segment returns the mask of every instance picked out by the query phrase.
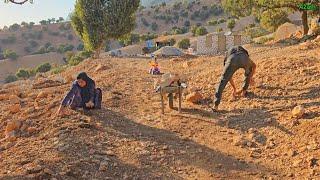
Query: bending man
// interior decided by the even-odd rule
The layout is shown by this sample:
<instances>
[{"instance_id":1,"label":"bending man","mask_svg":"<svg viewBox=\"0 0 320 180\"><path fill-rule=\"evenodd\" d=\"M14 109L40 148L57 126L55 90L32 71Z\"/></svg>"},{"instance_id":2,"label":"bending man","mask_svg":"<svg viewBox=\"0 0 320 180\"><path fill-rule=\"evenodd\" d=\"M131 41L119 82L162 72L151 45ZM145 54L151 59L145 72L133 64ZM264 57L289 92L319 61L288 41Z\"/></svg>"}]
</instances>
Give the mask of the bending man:
<instances>
[{"instance_id":1,"label":"bending man","mask_svg":"<svg viewBox=\"0 0 320 180\"><path fill-rule=\"evenodd\" d=\"M253 78L254 73L255 75L256 65L249 57L248 51L246 50L241 46L235 46L228 50L228 51L224 60L224 68L223 73L221 77L221 79L217 87L215 95L214 108L213 110L216 111L218 110L218 107L221 101L223 91L229 81L233 89L233 96L235 97L239 95L243 97L245 97L250 84L254 83ZM245 78L243 86L241 90L237 92L233 79L233 74L240 68L246 69L245 70Z\"/></svg>"}]
</instances>

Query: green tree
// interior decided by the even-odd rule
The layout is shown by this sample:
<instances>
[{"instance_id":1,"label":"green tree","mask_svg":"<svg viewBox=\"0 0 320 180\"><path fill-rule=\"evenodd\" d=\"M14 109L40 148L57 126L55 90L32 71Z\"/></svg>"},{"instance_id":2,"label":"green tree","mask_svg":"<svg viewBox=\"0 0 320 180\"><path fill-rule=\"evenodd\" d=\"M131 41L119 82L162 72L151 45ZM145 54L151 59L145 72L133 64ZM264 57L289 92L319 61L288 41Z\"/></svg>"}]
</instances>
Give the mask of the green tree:
<instances>
[{"instance_id":1,"label":"green tree","mask_svg":"<svg viewBox=\"0 0 320 180\"><path fill-rule=\"evenodd\" d=\"M232 30L235 26L236 25L236 21L233 19L231 19L227 21L227 28L231 29L230 30L231 32Z\"/></svg>"},{"instance_id":2,"label":"green tree","mask_svg":"<svg viewBox=\"0 0 320 180\"><path fill-rule=\"evenodd\" d=\"M97 58L99 57L101 49L104 45L106 40L112 38L117 39L129 33L134 29L135 25L135 13L139 7L140 1L138 0L76 0L75 10L71 16L72 26L84 43L85 49L95 51L94 57Z\"/></svg>"},{"instance_id":3,"label":"green tree","mask_svg":"<svg viewBox=\"0 0 320 180\"><path fill-rule=\"evenodd\" d=\"M188 49L190 46L190 40L186 38L187 39L182 39L182 40L178 42L178 47L182 49Z\"/></svg>"},{"instance_id":4,"label":"green tree","mask_svg":"<svg viewBox=\"0 0 320 180\"><path fill-rule=\"evenodd\" d=\"M199 27L198 27L195 33L196 36L202 36L207 34L208 33L206 28L202 26L201 26Z\"/></svg>"},{"instance_id":5,"label":"green tree","mask_svg":"<svg viewBox=\"0 0 320 180\"><path fill-rule=\"evenodd\" d=\"M7 58L11 60L16 60L18 57L17 53L11 50L6 50L3 52L4 58Z\"/></svg>"},{"instance_id":6,"label":"green tree","mask_svg":"<svg viewBox=\"0 0 320 180\"><path fill-rule=\"evenodd\" d=\"M10 75L5 78L5 83L9 83L17 81L19 79L14 75Z\"/></svg>"},{"instance_id":7,"label":"green tree","mask_svg":"<svg viewBox=\"0 0 320 180\"><path fill-rule=\"evenodd\" d=\"M299 4L302 3L309 3L318 6L317 2L315 1L303 0L236 0L238 1L230 0L222 0L222 4L225 10L229 12L232 16L241 17L250 15L254 15L260 19L261 14L262 14L266 11L271 11L273 14L276 10L277 11L281 10L289 12L300 11L301 13L301 17L304 29L304 34L307 34L309 29L308 20L308 14L312 14L313 13L309 13L305 10L299 8ZM271 18L271 16L268 17Z\"/></svg>"},{"instance_id":8,"label":"green tree","mask_svg":"<svg viewBox=\"0 0 320 180\"><path fill-rule=\"evenodd\" d=\"M276 31L278 27L284 23L289 21L287 12L283 11L285 10L278 9L276 10L268 10L264 12L261 14L261 18L260 22L262 27L270 31Z\"/></svg>"},{"instance_id":9,"label":"green tree","mask_svg":"<svg viewBox=\"0 0 320 180\"><path fill-rule=\"evenodd\" d=\"M28 70L24 69L19 69L17 73L16 72L16 76L19 78L21 78L25 79L30 77L30 74Z\"/></svg>"},{"instance_id":10,"label":"green tree","mask_svg":"<svg viewBox=\"0 0 320 180\"><path fill-rule=\"evenodd\" d=\"M46 63L42 64L38 66L37 65L36 72L39 73L44 73L50 71L52 67L50 63Z\"/></svg>"}]
</instances>

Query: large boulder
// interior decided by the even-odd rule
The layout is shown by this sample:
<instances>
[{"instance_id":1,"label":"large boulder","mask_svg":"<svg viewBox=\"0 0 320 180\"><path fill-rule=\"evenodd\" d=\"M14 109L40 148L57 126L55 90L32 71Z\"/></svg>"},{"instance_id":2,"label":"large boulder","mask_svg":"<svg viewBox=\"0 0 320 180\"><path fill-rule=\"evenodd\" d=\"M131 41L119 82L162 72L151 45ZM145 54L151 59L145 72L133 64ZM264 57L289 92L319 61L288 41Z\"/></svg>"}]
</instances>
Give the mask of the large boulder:
<instances>
[{"instance_id":1,"label":"large boulder","mask_svg":"<svg viewBox=\"0 0 320 180\"><path fill-rule=\"evenodd\" d=\"M185 54L178 48L170 46L166 46L161 48L155 52L153 53L157 56L163 57L176 56L181 56Z\"/></svg>"},{"instance_id":2,"label":"large boulder","mask_svg":"<svg viewBox=\"0 0 320 180\"><path fill-rule=\"evenodd\" d=\"M298 26L291 23L289 23L287 22L280 26L279 27L275 33L274 40L277 42L278 41L287 39L294 35L299 31L301 31L301 27Z\"/></svg>"}]
</instances>

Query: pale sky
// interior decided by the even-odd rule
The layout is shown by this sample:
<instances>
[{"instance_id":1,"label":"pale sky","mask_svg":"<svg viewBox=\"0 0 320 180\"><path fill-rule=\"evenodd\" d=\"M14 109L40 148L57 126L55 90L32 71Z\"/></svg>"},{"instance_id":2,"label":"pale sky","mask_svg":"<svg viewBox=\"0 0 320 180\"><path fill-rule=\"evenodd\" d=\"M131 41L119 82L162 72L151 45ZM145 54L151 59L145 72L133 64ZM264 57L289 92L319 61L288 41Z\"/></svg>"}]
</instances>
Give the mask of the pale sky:
<instances>
[{"instance_id":1,"label":"pale sky","mask_svg":"<svg viewBox=\"0 0 320 180\"><path fill-rule=\"evenodd\" d=\"M0 28L6 25L11 25L15 23L19 24L23 21L28 22L35 22L37 25L42 19L54 18L63 17L65 20L68 15L74 8L75 0L34 0L34 4L27 3L23 5L17 5L9 3L4 3L4 0L0 0Z\"/></svg>"}]
</instances>

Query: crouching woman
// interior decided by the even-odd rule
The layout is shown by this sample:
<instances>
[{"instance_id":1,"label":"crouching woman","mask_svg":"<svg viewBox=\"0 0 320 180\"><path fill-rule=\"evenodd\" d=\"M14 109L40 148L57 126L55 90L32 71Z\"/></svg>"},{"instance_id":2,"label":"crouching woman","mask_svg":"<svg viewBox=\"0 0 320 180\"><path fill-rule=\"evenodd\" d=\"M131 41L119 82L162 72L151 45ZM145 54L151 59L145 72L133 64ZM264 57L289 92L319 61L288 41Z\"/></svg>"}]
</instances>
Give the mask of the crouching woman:
<instances>
[{"instance_id":1,"label":"crouching woman","mask_svg":"<svg viewBox=\"0 0 320 180\"><path fill-rule=\"evenodd\" d=\"M65 115L66 108L69 107L73 110L77 109L78 108L82 108L86 110L91 109L101 109L102 96L102 92L100 88L95 89L95 83L84 71L77 76L77 80L73 82L71 90L69 91L63 100L59 109L57 113L60 117L61 116Z\"/></svg>"}]
</instances>

